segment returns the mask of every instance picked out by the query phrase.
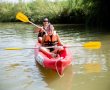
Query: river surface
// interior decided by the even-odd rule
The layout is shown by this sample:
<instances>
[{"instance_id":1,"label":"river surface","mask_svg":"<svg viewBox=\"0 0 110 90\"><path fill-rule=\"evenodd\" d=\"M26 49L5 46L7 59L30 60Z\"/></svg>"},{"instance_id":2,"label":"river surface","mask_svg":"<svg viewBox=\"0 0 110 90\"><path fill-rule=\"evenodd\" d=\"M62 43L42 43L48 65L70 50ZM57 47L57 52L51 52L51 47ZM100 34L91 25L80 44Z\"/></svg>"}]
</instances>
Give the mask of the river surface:
<instances>
[{"instance_id":1,"label":"river surface","mask_svg":"<svg viewBox=\"0 0 110 90\"><path fill-rule=\"evenodd\" d=\"M34 26L30 25L26 25L21 22L22 23L0 23L0 90L110 90L110 33L99 32L99 29L94 29L94 31L90 30L92 29L87 29L80 26L66 25L55 25L56 30L61 38L61 41L65 44L70 45L74 45L74 47L69 48L72 53L73 58L72 65L65 69L64 74L61 78L56 72L46 69L35 63L34 54L34 50L32 49L15 50L5 50L5 48L10 47L20 47L24 48L29 47L34 47L37 40L37 35L33 33ZM90 49L83 47L83 44L88 42L91 41L100 41L102 44L101 48L97 49ZM82 45L82 48L77 46Z\"/></svg>"}]
</instances>

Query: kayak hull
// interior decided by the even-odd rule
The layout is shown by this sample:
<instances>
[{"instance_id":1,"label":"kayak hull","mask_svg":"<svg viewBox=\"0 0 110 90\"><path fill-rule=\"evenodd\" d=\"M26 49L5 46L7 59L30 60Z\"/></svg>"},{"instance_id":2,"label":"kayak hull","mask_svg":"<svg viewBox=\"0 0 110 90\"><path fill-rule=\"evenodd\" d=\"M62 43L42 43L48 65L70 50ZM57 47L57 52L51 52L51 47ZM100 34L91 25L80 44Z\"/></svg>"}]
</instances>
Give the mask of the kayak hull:
<instances>
[{"instance_id":1,"label":"kayak hull","mask_svg":"<svg viewBox=\"0 0 110 90\"><path fill-rule=\"evenodd\" d=\"M37 48L34 49L35 58L36 62L37 62L42 66L46 68L51 69L57 71L58 74L62 75L65 68L66 68L71 64L72 60L72 56L71 52L67 49L69 48L63 48L65 49L61 51L58 57L54 58L49 58L48 55L47 55L41 51ZM37 42L36 47L40 47L40 43L38 43Z\"/></svg>"}]
</instances>

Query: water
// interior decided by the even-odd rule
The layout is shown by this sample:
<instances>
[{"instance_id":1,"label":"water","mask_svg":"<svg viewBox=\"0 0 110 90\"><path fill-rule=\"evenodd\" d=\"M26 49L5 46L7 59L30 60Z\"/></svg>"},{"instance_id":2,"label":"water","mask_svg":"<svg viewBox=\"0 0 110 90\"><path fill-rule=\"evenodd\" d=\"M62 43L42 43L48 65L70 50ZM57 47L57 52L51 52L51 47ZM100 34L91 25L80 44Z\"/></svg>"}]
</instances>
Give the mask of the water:
<instances>
[{"instance_id":1,"label":"water","mask_svg":"<svg viewBox=\"0 0 110 90\"><path fill-rule=\"evenodd\" d=\"M110 90L110 70L109 72L110 64L110 51L109 47L110 43L109 39L110 37L110 33L99 32L96 28L93 33L90 29L89 31L79 27L70 25L62 25L64 26L59 25L55 25L55 27L60 36L63 43L69 45L75 45L75 47L70 48L70 50L73 54L73 58L72 65L65 70L64 73L64 77L60 78L57 73L51 70L48 70L35 63L34 54L33 50L31 49L18 50L14 51L13 50L7 51L9 50L4 50L4 48L9 47L34 47L37 40L36 36L33 32L34 27L30 25L26 25L22 23L21 24L17 23L1 23L0 26L0 77L0 90ZM102 47L99 49L93 50L95 49L89 49L82 47L77 47L78 45L82 45L90 41L99 41L102 43Z\"/></svg>"}]
</instances>

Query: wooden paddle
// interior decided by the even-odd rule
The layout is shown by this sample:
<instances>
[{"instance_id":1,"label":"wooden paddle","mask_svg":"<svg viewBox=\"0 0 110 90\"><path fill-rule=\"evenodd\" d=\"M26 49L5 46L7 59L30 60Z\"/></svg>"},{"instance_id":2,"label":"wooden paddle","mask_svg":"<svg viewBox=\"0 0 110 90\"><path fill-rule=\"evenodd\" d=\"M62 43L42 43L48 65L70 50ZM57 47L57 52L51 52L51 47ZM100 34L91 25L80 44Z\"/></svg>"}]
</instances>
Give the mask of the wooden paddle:
<instances>
[{"instance_id":1,"label":"wooden paddle","mask_svg":"<svg viewBox=\"0 0 110 90\"><path fill-rule=\"evenodd\" d=\"M39 28L41 27L37 25L30 21L27 16L22 13L23 12L18 12L16 15L16 19L17 19L23 22L28 22L37 27Z\"/></svg>"},{"instance_id":2,"label":"wooden paddle","mask_svg":"<svg viewBox=\"0 0 110 90\"><path fill-rule=\"evenodd\" d=\"M75 45L70 46L66 46L66 48L77 47L83 47L89 49L99 49L101 46L101 42L97 42L99 41L95 42L97 41L93 42L89 42L82 44L84 45L78 46L73 46ZM39 49L41 47L28 48L21 48L17 47L19 48L14 47L12 48L3 48L6 50L17 50L30 49ZM47 48L55 48L57 46L51 46L49 47L44 47ZM64 45L64 47L65 47L65 46Z\"/></svg>"}]
</instances>

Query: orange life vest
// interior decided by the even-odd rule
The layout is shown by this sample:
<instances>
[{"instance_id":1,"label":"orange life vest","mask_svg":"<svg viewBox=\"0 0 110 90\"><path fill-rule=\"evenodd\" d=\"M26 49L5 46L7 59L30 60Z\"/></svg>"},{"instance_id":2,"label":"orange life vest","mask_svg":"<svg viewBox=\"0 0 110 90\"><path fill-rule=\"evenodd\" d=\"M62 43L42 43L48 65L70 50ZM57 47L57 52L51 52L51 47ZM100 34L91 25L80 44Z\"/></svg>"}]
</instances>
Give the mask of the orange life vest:
<instances>
[{"instance_id":1,"label":"orange life vest","mask_svg":"<svg viewBox=\"0 0 110 90\"><path fill-rule=\"evenodd\" d=\"M56 45L58 41L57 39L57 35L55 31L54 30L54 34L50 36L50 35L45 34L45 36L44 45L51 46Z\"/></svg>"}]
</instances>

